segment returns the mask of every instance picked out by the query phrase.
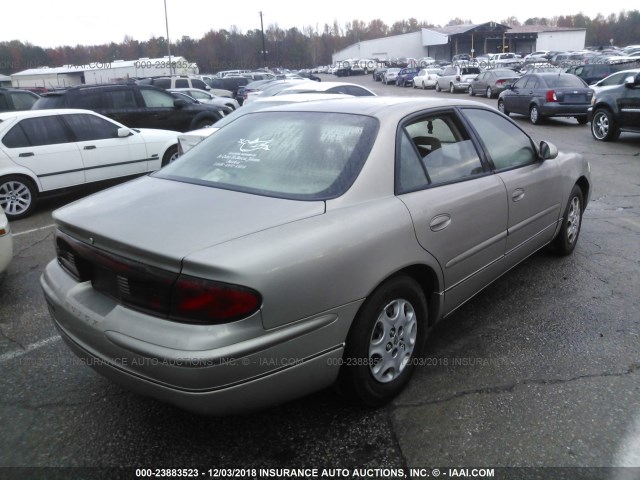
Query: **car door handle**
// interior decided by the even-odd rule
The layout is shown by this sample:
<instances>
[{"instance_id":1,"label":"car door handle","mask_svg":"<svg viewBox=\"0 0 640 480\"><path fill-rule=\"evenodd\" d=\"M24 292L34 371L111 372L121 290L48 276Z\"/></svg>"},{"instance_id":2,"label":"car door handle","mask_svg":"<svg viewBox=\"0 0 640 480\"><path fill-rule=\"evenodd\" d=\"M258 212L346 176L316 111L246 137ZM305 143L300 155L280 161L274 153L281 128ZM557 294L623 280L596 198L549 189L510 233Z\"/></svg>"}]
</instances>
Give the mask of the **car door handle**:
<instances>
[{"instance_id":1,"label":"car door handle","mask_svg":"<svg viewBox=\"0 0 640 480\"><path fill-rule=\"evenodd\" d=\"M29 157L34 156L34 153L32 152L27 152L23 153L21 153L20 152L19 157Z\"/></svg>"},{"instance_id":2,"label":"car door handle","mask_svg":"<svg viewBox=\"0 0 640 480\"><path fill-rule=\"evenodd\" d=\"M521 200L525 196L525 192L524 189L520 188L518 188L512 192L512 200L515 202L517 202Z\"/></svg>"},{"instance_id":3,"label":"car door handle","mask_svg":"<svg viewBox=\"0 0 640 480\"><path fill-rule=\"evenodd\" d=\"M84 146L84 150L91 150L96 149L96 146L92 145L88 146Z\"/></svg>"},{"instance_id":4,"label":"car door handle","mask_svg":"<svg viewBox=\"0 0 640 480\"><path fill-rule=\"evenodd\" d=\"M441 214L434 217L433 218L430 223L430 228L433 232L437 232L442 230L448 227L452 220L449 214Z\"/></svg>"}]
</instances>

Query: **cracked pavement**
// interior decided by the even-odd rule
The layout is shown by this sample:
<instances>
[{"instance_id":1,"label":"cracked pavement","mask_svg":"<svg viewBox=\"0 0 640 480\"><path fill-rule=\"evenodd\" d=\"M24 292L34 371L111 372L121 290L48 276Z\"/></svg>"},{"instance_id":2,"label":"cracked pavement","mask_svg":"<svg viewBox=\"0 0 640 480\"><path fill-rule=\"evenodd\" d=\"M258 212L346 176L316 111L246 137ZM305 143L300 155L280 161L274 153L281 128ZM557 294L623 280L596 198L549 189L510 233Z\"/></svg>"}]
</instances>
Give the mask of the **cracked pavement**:
<instances>
[{"instance_id":1,"label":"cracked pavement","mask_svg":"<svg viewBox=\"0 0 640 480\"><path fill-rule=\"evenodd\" d=\"M492 284L432 331L422 358L407 389L389 407L367 411L347 404L330 389L284 405L241 417L203 418L133 394L104 379L77 360L62 341L57 341L38 282L41 271L54 254L50 210L75 198L66 197L45 202L34 217L12 223L15 233L33 231L15 237L16 256L0 286L0 467L15 466L253 467L394 468L533 466L574 467L640 466L640 299L640 137L623 134L618 142L605 144L592 139L587 126L580 126L573 120L556 119L534 127L523 117L512 118L537 140L548 139L564 150L579 151L591 160L594 189L583 220L578 246L571 257L559 258L543 250ZM392 95L451 95L374 85L370 77L354 77L349 80ZM496 100L477 99L494 106Z\"/></svg>"}]
</instances>

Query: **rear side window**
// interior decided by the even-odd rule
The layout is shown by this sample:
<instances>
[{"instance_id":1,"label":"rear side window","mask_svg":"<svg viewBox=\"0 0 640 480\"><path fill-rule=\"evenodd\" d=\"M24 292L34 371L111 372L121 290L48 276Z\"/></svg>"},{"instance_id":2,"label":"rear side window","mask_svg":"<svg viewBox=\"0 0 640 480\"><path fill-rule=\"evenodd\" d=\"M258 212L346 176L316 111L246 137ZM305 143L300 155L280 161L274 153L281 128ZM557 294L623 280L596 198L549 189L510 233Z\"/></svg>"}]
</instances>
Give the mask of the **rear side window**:
<instances>
[{"instance_id":1,"label":"rear side window","mask_svg":"<svg viewBox=\"0 0 640 480\"><path fill-rule=\"evenodd\" d=\"M189 82L187 79L176 79L175 82L175 88L188 88L190 87Z\"/></svg>"},{"instance_id":2,"label":"rear side window","mask_svg":"<svg viewBox=\"0 0 640 480\"><path fill-rule=\"evenodd\" d=\"M115 90L111 91L107 94L111 104L110 107L116 109L120 109L137 108L137 104L135 96L133 89L124 89L120 90Z\"/></svg>"},{"instance_id":3,"label":"rear side window","mask_svg":"<svg viewBox=\"0 0 640 480\"><path fill-rule=\"evenodd\" d=\"M67 134L67 132L59 117L54 115L45 117L24 119L11 129L3 139L3 143L9 148L18 148L30 146L41 146L45 145L67 143L72 141Z\"/></svg>"},{"instance_id":4,"label":"rear side window","mask_svg":"<svg viewBox=\"0 0 640 480\"><path fill-rule=\"evenodd\" d=\"M74 106L76 108L78 108L90 110L94 110L107 108L105 96L103 91L85 91L87 92L82 92L78 95L77 100Z\"/></svg>"},{"instance_id":5,"label":"rear side window","mask_svg":"<svg viewBox=\"0 0 640 480\"><path fill-rule=\"evenodd\" d=\"M300 200L325 200L339 196L349 188L359 173L370 152L378 127L377 119L360 115L311 112L258 112L237 118L176 161L154 175L165 178L261 195Z\"/></svg>"}]
</instances>

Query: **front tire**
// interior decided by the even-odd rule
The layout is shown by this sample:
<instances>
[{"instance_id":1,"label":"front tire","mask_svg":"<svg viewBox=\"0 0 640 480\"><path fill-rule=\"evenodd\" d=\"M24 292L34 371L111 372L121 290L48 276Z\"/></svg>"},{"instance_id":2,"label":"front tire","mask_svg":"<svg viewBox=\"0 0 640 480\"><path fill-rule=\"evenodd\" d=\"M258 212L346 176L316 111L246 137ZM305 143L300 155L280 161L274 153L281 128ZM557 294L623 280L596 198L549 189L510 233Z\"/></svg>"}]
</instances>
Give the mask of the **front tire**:
<instances>
[{"instance_id":1,"label":"front tire","mask_svg":"<svg viewBox=\"0 0 640 480\"><path fill-rule=\"evenodd\" d=\"M581 225L582 215L584 207L582 189L576 184L572 190L564 213L562 219L562 225L560 231L554 240L553 244L560 255L568 255L572 253L575 248L579 236Z\"/></svg>"},{"instance_id":2,"label":"front tire","mask_svg":"<svg viewBox=\"0 0 640 480\"><path fill-rule=\"evenodd\" d=\"M382 406L398 395L408 382L415 367L415 359L420 356L426 338L428 321L427 306L424 294L416 281L404 274L386 281L374 291L361 308L354 321L347 337L343 363L338 380L341 391L359 403L371 407Z\"/></svg>"},{"instance_id":3,"label":"front tire","mask_svg":"<svg viewBox=\"0 0 640 480\"><path fill-rule=\"evenodd\" d=\"M469 86L468 92L469 96L475 96L475 92L473 91L473 87L471 86Z\"/></svg>"},{"instance_id":4,"label":"front tire","mask_svg":"<svg viewBox=\"0 0 640 480\"><path fill-rule=\"evenodd\" d=\"M613 116L609 110L600 108L596 110L593 116L591 124L591 132L593 137L597 140L607 142L615 139L619 136L619 132Z\"/></svg>"},{"instance_id":5,"label":"front tire","mask_svg":"<svg viewBox=\"0 0 640 480\"><path fill-rule=\"evenodd\" d=\"M0 178L0 206L4 211L9 220L14 220L26 217L32 213L37 203L37 188L31 180L21 176L15 175L11 175Z\"/></svg>"},{"instance_id":6,"label":"front tire","mask_svg":"<svg viewBox=\"0 0 640 480\"><path fill-rule=\"evenodd\" d=\"M507 109L505 103L503 99L499 99L498 102L498 110L502 113L507 116L511 115L510 114L509 110Z\"/></svg>"}]
</instances>

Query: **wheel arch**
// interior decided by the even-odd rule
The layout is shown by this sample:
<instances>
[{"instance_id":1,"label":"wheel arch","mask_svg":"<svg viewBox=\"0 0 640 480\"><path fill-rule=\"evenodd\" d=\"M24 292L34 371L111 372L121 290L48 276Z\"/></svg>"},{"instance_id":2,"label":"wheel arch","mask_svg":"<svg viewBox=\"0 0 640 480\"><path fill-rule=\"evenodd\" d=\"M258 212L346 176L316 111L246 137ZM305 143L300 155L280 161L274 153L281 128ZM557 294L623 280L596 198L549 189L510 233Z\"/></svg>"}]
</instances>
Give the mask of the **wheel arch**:
<instances>
[{"instance_id":1,"label":"wheel arch","mask_svg":"<svg viewBox=\"0 0 640 480\"><path fill-rule=\"evenodd\" d=\"M428 316L428 327L432 326L440 318L443 307L443 303L444 297L441 293L441 279L434 268L426 264L413 264L396 271L381 280L368 294L367 299L377 289L391 279L396 277L405 275L411 278L418 283L424 295L427 302Z\"/></svg>"},{"instance_id":2,"label":"wheel arch","mask_svg":"<svg viewBox=\"0 0 640 480\"><path fill-rule=\"evenodd\" d=\"M41 183L36 175L35 175L29 170L22 168L9 170L0 168L0 181L5 177L10 176L14 176L23 177L28 180L35 185L38 195L42 192L42 187Z\"/></svg>"},{"instance_id":3,"label":"wheel arch","mask_svg":"<svg viewBox=\"0 0 640 480\"><path fill-rule=\"evenodd\" d=\"M590 197L590 184L587 178L583 176L581 176L576 182L576 183L580 188L582 192L583 196L584 208L586 208L588 201Z\"/></svg>"}]
</instances>

